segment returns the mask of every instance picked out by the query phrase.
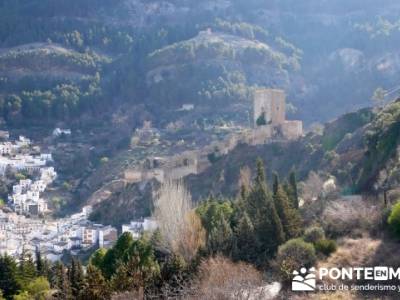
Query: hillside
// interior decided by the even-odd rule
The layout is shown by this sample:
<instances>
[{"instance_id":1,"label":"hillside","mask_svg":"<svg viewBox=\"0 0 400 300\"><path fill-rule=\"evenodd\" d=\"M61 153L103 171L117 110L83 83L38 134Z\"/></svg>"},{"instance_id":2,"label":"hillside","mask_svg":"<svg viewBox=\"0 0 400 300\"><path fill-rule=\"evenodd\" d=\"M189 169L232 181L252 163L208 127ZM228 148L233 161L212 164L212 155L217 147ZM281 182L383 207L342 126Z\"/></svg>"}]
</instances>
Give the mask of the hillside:
<instances>
[{"instance_id":1,"label":"hillside","mask_svg":"<svg viewBox=\"0 0 400 300\"><path fill-rule=\"evenodd\" d=\"M222 157L203 173L197 176L188 176L187 183L196 198L208 196L207 194L236 196L239 190L239 178L241 168L250 167L254 176L254 162L256 157L261 157L266 163L267 176L271 179L273 171L283 175L294 169L300 180L306 180L310 170L319 173L324 177L334 176L343 193L380 193L398 185L399 181L398 147L400 143L399 134L400 119L399 112L400 99L375 112L368 109L363 109L353 113L346 114L331 122L326 124L321 131L308 133L305 137L297 141L272 143L261 146L240 145L231 153Z\"/></svg>"},{"instance_id":2,"label":"hillside","mask_svg":"<svg viewBox=\"0 0 400 300\"><path fill-rule=\"evenodd\" d=\"M81 116L108 110L112 113L122 105L144 105L154 123L162 117L169 118L168 113L157 108L161 104L173 109L181 103L200 103L205 113L212 113L214 102L229 110L228 102L233 107L228 118L244 122L250 109L248 93L254 85L285 88L293 105L292 114L308 123L326 121L346 112L365 107L377 86L389 89L397 85L394 75L399 68L399 54L396 46L400 36L397 24L399 6L396 1L386 0L381 4L371 1L344 1L299 3L292 0L263 2L258 0L248 1L155 1L125 0L113 1L95 0L71 1L59 0L56 5L50 1L32 1L22 0L1 2L0 35L0 54L12 56L2 57L2 62L0 96L13 109L2 109L2 115L10 125L43 123L47 104L40 104L40 113L22 113L23 118L16 117L20 103L22 111L30 111L29 102L37 100L24 99L24 94L45 95L45 103L51 102L54 111L62 111L45 122L72 121ZM57 94L57 86L68 85L68 92ZM18 64L14 65L12 57L18 49ZM35 72L40 63L44 68L43 73ZM322 80L325 74L330 74L330 81ZM70 102L77 103L73 109ZM62 99L68 93L68 100Z\"/></svg>"},{"instance_id":3,"label":"hillside","mask_svg":"<svg viewBox=\"0 0 400 300\"><path fill-rule=\"evenodd\" d=\"M333 177L341 193L346 195L357 193L380 195L383 191L394 189L400 181L398 158L398 146L400 142L398 136L400 120L398 114L400 101L398 100L378 110L364 109L344 115L307 134L297 141L284 141L255 146L240 144L228 154L218 157L209 168L199 175L189 175L184 179L195 201L203 200L209 196L234 197L238 195L242 171L249 167L251 176L255 176L256 158L262 158L265 163L267 178L271 178L274 171L283 177L294 169L299 181L306 181L311 171L319 174L324 180ZM107 164L99 168L84 180L80 190L83 203L96 203L93 217L96 221L114 224L121 224L121 220L127 220L126 216L143 213L148 214L154 196L150 191L158 186L153 182L127 185L124 180L121 180L123 171L131 164L134 157L131 152L120 152ZM116 209L112 214L106 213L111 204Z\"/></svg>"},{"instance_id":4,"label":"hillside","mask_svg":"<svg viewBox=\"0 0 400 300\"><path fill-rule=\"evenodd\" d=\"M207 300L260 299L326 300L399 299L400 249L400 0L10 0L0 0L0 300L57 299L72 300L179 299Z\"/></svg>"},{"instance_id":5,"label":"hillside","mask_svg":"<svg viewBox=\"0 0 400 300\"><path fill-rule=\"evenodd\" d=\"M251 88L257 86L271 86L278 85L288 89L291 78L290 74L298 68L300 58L294 50L291 57L285 54L277 47L273 48L265 42L247 38L219 31L214 32L210 27L208 30L202 31L192 39L173 44L150 53L148 57L148 70L146 74L146 79L150 92L149 96L152 101L156 101L168 107L178 106L184 103L193 103L209 109L211 102L222 109L228 109L241 102L243 107L241 112L244 116L243 108L248 110Z\"/></svg>"}]
</instances>

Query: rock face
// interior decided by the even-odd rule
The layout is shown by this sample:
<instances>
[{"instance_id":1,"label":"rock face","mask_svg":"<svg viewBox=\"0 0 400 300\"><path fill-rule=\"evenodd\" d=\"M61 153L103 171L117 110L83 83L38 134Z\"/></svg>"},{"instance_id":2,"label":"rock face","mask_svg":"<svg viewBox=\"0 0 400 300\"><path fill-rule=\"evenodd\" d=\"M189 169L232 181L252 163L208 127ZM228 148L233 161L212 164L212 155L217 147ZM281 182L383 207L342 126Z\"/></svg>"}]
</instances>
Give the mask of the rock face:
<instances>
[{"instance_id":1,"label":"rock face","mask_svg":"<svg viewBox=\"0 0 400 300\"><path fill-rule=\"evenodd\" d=\"M153 197L153 191L157 189L158 183L152 181L143 185L139 184L126 184L115 186L112 192L106 195L99 201L95 201L90 219L96 222L100 222L103 224L111 224L115 226L120 226L121 224L128 223L132 220L147 216L151 214L152 201Z\"/></svg>"}]
</instances>

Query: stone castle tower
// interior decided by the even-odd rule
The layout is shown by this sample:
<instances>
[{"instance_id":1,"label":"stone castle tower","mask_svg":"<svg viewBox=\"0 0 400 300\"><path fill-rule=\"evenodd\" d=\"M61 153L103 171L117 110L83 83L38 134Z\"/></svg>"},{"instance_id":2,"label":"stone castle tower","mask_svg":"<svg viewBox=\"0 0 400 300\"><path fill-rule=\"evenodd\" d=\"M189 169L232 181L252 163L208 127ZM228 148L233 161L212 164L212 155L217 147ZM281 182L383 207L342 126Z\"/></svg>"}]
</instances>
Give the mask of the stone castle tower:
<instances>
[{"instance_id":1,"label":"stone castle tower","mask_svg":"<svg viewBox=\"0 0 400 300\"><path fill-rule=\"evenodd\" d=\"M259 89L254 92L253 101L253 123L254 127L257 127L257 121L260 117L264 116L265 121L266 125L277 125L285 123L285 112L286 108L285 106L286 96L284 90L272 89Z\"/></svg>"},{"instance_id":2,"label":"stone castle tower","mask_svg":"<svg viewBox=\"0 0 400 300\"><path fill-rule=\"evenodd\" d=\"M284 90L272 89L267 89L263 88L255 91L253 97L253 143L257 144L264 143L272 139L296 139L302 136L303 132L302 121L296 120L286 120L286 96Z\"/></svg>"}]
</instances>

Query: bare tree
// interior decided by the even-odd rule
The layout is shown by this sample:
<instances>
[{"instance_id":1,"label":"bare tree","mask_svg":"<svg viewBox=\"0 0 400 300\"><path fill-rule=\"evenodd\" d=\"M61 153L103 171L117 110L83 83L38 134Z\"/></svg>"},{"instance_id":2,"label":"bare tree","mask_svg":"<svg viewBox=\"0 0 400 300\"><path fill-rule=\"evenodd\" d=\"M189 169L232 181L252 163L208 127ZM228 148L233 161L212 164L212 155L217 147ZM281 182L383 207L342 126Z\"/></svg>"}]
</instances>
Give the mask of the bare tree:
<instances>
[{"instance_id":1,"label":"bare tree","mask_svg":"<svg viewBox=\"0 0 400 300\"><path fill-rule=\"evenodd\" d=\"M171 251L181 255L186 261L190 261L195 255L200 247L204 246L205 240L205 232L200 220L192 209L192 203L191 196L181 181L166 181L161 187L154 203L154 216L158 223L161 234L166 248Z\"/></svg>"},{"instance_id":2,"label":"bare tree","mask_svg":"<svg viewBox=\"0 0 400 300\"><path fill-rule=\"evenodd\" d=\"M362 231L372 231L377 229L382 219L381 207L376 205L376 203L371 203L355 195L352 199L331 201L324 211L321 219L324 229L336 235L345 235L355 230Z\"/></svg>"},{"instance_id":3,"label":"bare tree","mask_svg":"<svg viewBox=\"0 0 400 300\"><path fill-rule=\"evenodd\" d=\"M311 171L308 176L307 180L300 185L301 189L301 198L306 202L314 201L318 199L322 193L323 192L323 188L324 182L318 174L313 171Z\"/></svg>"},{"instance_id":4,"label":"bare tree","mask_svg":"<svg viewBox=\"0 0 400 300\"><path fill-rule=\"evenodd\" d=\"M180 238L177 242L177 247L176 251L187 261L191 261L195 256L200 248L205 246L206 232L202 225L201 220L197 214L193 211L186 213L184 227L181 234Z\"/></svg>"},{"instance_id":5,"label":"bare tree","mask_svg":"<svg viewBox=\"0 0 400 300\"><path fill-rule=\"evenodd\" d=\"M251 169L247 166L245 166L241 168L240 171L238 183L239 190L242 187L249 189L251 185Z\"/></svg>"},{"instance_id":6,"label":"bare tree","mask_svg":"<svg viewBox=\"0 0 400 300\"><path fill-rule=\"evenodd\" d=\"M203 261L199 267L199 273L192 288L195 293L195 296L188 299L228 299L238 299L242 300L259 299L270 299L274 298L271 294L271 287L264 282L262 274L251 265L243 262L235 263L227 258L220 256L215 256Z\"/></svg>"}]
</instances>

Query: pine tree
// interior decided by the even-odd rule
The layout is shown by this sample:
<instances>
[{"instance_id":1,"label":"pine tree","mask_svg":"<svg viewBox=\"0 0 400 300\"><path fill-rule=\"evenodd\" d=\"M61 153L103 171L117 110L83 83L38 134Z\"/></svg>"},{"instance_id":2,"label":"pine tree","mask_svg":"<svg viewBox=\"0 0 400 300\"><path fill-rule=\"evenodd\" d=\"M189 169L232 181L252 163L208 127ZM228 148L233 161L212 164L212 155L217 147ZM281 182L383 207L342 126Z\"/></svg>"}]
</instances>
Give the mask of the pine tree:
<instances>
[{"instance_id":1,"label":"pine tree","mask_svg":"<svg viewBox=\"0 0 400 300\"><path fill-rule=\"evenodd\" d=\"M259 246L258 243L257 238L255 234L254 227L247 213L245 211L237 226L235 232L234 250L233 257L237 260L241 260L253 263L256 262L257 254L257 250Z\"/></svg>"},{"instance_id":2,"label":"pine tree","mask_svg":"<svg viewBox=\"0 0 400 300\"><path fill-rule=\"evenodd\" d=\"M44 259L42 258L40 250L37 248L35 252L35 258L36 272L38 276L50 277L49 276L50 270L49 261L46 259Z\"/></svg>"},{"instance_id":3,"label":"pine tree","mask_svg":"<svg viewBox=\"0 0 400 300\"><path fill-rule=\"evenodd\" d=\"M108 300L111 298L111 294L109 286L106 280L103 276L100 270L93 265L89 264L87 268L86 283L84 288L82 292L83 299L98 300Z\"/></svg>"},{"instance_id":4,"label":"pine tree","mask_svg":"<svg viewBox=\"0 0 400 300\"><path fill-rule=\"evenodd\" d=\"M123 258L126 253L127 249L129 249L133 242L133 236L128 232L124 232L118 239L116 243L113 248L108 250L104 256L101 263L101 270L104 275L108 280L114 274L118 265L119 260Z\"/></svg>"},{"instance_id":5,"label":"pine tree","mask_svg":"<svg viewBox=\"0 0 400 300\"><path fill-rule=\"evenodd\" d=\"M230 256L232 251L233 233L230 224L226 221L224 216L222 215L215 226L211 230L208 236L207 245L210 252L214 254L221 253L227 256Z\"/></svg>"},{"instance_id":6,"label":"pine tree","mask_svg":"<svg viewBox=\"0 0 400 300\"><path fill-rule=\"evenodd\" d=\"M130 276L129 277L127 265L123 263L121 263L114 274L111 279L111 286L114 291L120 291L118 292L125 291L129 291L133 289L134 285L134 278Z\"/></svg>"},{"instance_id":7,"label":"pine tree","mask_svg":"<svg viewBox=\"0 0 400 300\"><path fill-rule=\"evenodd\" d=\"M51 262L47 259L43 259L43 271L42 273L44 274L39 274L39 276L43 276L46 277L49 282L50 282L51 278Z\"/></svg>"},{"instance_id":8,"label":"pine tree","mask_svg":"<svg viewBox=\"0 0 400 300\"><path fill-rule=\"evenodd\" d=\"M20 285L18 281L18 274L17 265L14 259L7 255L0 255L0 289L3 293L3 296L7 299L12 299L12 296L16 294L20 288Z\"/></svg>"},{"instance_id":9,"label":"pine tree","mask_svg":"<svg viewBox=\"0 0 400 300\"><path fill-rule=\"evenodd\" d=\"M177 254L172 253L174 254L170 255L162 266L161 273L161 278L165 281L169 283L172 281L174 281L176 276L180 276L182 274L186 271L187 271L187 265L183 257Z\"/></svg>"},{"instance_id":10,"label":"pine tree","mask_svg":"<svg viewBox=\"0 0 400 300\"><path fill-rule=\"evenodd\" d=\"M104 248L100 248L94 252L91 256L89 262L93 265L102 270L104 268L102 268L104 260L105 257L108 251Z\"/></svg>"},{"instance_id":11,"label":"pine tree","mask_svg":"<svg viewBox=\"0 0 400 300\"><path fill-rule=\"evenodd\" d=\"M133 283L135 288L144 288L154 277L158 276L160 271L158 263L155 259L153 249L148 240L144 238L134 241L130 247L127 252L127 256L124 258L128 272L129 276L134 279Z\"/></svg>"},{"instance_id":12,"label":"pine tree","mask_svg":"<svg viewBox=\"0 0 400 300\"><path fill-rule=\"evenodd\" d=\"M278 246L284 242L285 238L283 228L270 193L268 190L265 178L263 163L259 158L257 161L257 175L255 179L255 183L247 199L248 207L247 212L249 216L253 221L254 229L260 243L260 259L265 259L275 253Z\"/></svg>"},{"instance_id":13,"label":"pine tree","mask_svg":"<svg viewBox=\"0 0 400 300\"><path fill-rule=\"evenodd\" d=\"M273 195L275 196L277 194L279 183L279 177L277 173L275 172L274 171L273 178Z\"/></svg>"},{"instance_id":14,"label":"pine tree","mask_svg":"<svg viewBox=\"0 0 400 300\"><path fill-rule=\"evenodd\" d=\"M39 276L45 275L43 273L44 264L42 259L40 250L37 247L35 251L35 255L36 271Z\"/></svg>"},{"instance_id":15,"label":"pine tree","mask_svg":"<svg viewBox=\"0 0 400 300\"><path fill-rule=\"evenodd\" d=\"M247 187L243 185L240 188L240 195L239 202L241 203L245 203L246 200L248 196L249 192Z\"/></svg>"},{"instance_id":16,"label":"pine tree","mask_svg":"<svg viewBox=\"0 0 400 300\"><path fill-rule=\"evenodd\" d=\"M297 182L295 173L293 170L290 172L289 179L289 184L291 192L289 196L291 201L292 201L293 205L294 208L297 209L299 208L299 203L297 186Z\"/></svg>"},{"instance_id":17,"label":"pine tree","mask_svg":"<svg viewBox=\"0 0 400 300\"><path fill-rule=\"evenodd\" d=\"M276 209L280 219L282 223L286 238L289 239L297 237L301 234L302 230L302 224L300 216L297 209L293 208L286 193L277 180L276 192L273 197Z\"/></svg>"},{"instance_id":18,"label":"pine tree","mask_svg":"<svg viewBox=\"0 0 400 300\"><path fill-rule=\"evenodd\" d=\"M56 291L53 296L53 298L63 300L72 300L72 294L69 280L67 274L66 268L65 267L61 262L57 261L53 266L51 270L51 285Z\"/></svg>"},{"instance_id":19,"label":"pine tree","mask_svg":"<svg viewBox=\"0 0 400 300\"><path fill-rule=\"evenodd\" d=\"M69 268L68 269L68 277L70 284L71 288L72 296L76 299L80 298L80 295L85 283L84 278L83 270L80 261L74 258L72 258L71 264Z\"/></svg>"},{"instance_id":20,"label":"pine tree","mask_svg":"<svg viewBox=\"0 0 400 300\"><path fill-rule=\"evenodd\" d=\"M24 288L37 276L36 268L35 264L30 253L29 253L24 249L23 249L19 259L18 272L18 279L23 289Z\"/></svg>"},{"instance_id":21,"label":"pine tree","mask_svg":"<svg viewBox=\"0 0 400 300\"><path fill-rule=\"evenodd\" d=\"M256 185L260 185L265 184L266 180L265 175L264 164L261 158L258 158L256 164L256 174L255 183Z\"/></svg>"}]
</instances>

